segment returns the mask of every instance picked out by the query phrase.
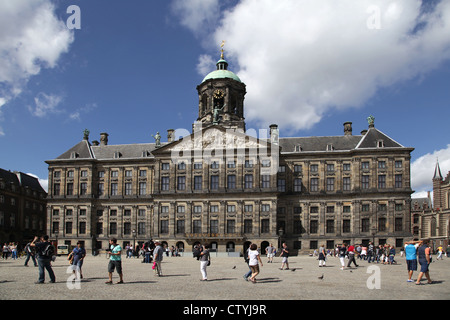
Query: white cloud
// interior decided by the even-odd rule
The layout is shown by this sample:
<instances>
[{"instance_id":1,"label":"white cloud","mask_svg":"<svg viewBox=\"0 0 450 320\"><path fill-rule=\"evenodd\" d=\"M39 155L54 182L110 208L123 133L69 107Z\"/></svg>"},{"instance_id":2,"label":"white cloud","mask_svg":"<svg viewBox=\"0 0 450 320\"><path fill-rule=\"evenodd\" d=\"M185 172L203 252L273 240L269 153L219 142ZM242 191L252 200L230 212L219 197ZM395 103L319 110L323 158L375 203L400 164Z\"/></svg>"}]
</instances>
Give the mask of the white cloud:
<instances>
[{"instance_id":1,"label":"white cloud","mask_svg":"<svg viewBox=\"0 0 450 320\"><path fill-rule=\"evenodd\" d=\"M29 109L33 115L41 118L46 116L50 113L57 113L63 111L58 109L58 106L62 100L62 97L57 95L47 94L41 92L34 98L35 104L34 108L30 106Z\"/></svg>"},{"instance_id":2,"label":"white cloud","mask_svg":"<svg viewBox=\"0 0 450 320\"><path fill-rule=\"evenodd\" d=\"M217 26L218 21L220 21L220 9L219 0L174 0L172 4L172 10L176 15L180 17L180 24L192 31L195 34L201 36L210 32Z\"/></svg>"},{"instance_id":3,"label":"white cloud","mask_svg":"<svg viewBox=\"0 0 450 320\"><path fill-rule=\"evenodd\" d=\"M97 104L95 103L89 103L84 106L77 109L69 115L69 119L72 120L80 121L81 119L81 115L84 114L90 113L92 111L97 108Z\"/></svg>"},{"instance_id":4,"label":"white cloud","mask_svg":"<svg viewBox=\"0 0 450 320\"><path fill-rule=\"evenodd\" d=\"M197 71L200 75L204 75L206 76L207 74L215 69L214 67L216 62L210 55L202 54L204 55L200 55L197 66Z\"/></svg>"},{"instance_id":5,"label":"white cloud","mask_svg":"<svg viewBox=\"0 0 450 320\"><path fill-rule=\"evenodd\" d=\"M418 195L424 195L428 191L432 191L432 181L434 174L437 161L439 161L439 164L443 178L445 178L450 170L450 143L443 149L434 151L433 153L429 153L420 157L414 161L411 165L411 183L412 189L416 191L413 195L413 197L418 197Z\"/></svg>"},{"instance_id":6,"label":"white cloud","mask_svg":"<svg viewBox=\"0 0 450 320\"><path fill-rule=\"evenodd\" d=\"M66 27L65 23L57 18L54 12L55 8L50 0L16 0L12 1L0 1L0 97L3 105L20 94L31 76L39 74L42 68L55 68L62 53L67 52L74 39L73 33Z\"/></svg>"},{"instance_id":7,"label":"white cloud","mask_svg":"<svg viewBox=\"0 0 450 320\"><path fill-rule=\"evenodd\" d=\"M175 1L184 13L181 23L194 32L200 33L203 25L209 27L210 20L206 11L210 9L210 17L220 18L208 46L217 48L222 40L226 40L225 54L227 59L238 62L238 66L230 63L230 68L247 84L246 107L246 118L264 127L271 123L278 123L285 132L308 128L319 122L324 115L334 109L354 108L363 105L380 89L410 79L422 76L450 57L450 1L438 2L433 10L422 11L420 0L361 0L357 1L343 0L314 1L304 0L242 0L233 8L218 15L215 1L210 1L211 6L204 6L200 12L195 11L200 1ZM375 12L379 12L379 29L369 29L368 22L373 21Z\"/></svg>"}]
</instances>

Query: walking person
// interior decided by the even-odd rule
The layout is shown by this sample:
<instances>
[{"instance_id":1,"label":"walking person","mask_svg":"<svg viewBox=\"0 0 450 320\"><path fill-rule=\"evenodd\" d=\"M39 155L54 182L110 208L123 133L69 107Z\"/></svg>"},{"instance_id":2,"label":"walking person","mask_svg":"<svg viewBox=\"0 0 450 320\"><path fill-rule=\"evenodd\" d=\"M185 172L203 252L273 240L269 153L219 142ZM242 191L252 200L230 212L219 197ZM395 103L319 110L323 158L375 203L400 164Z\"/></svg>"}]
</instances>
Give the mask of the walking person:
<instances>
[{"instance_id":1,"label":"walking person","mask_svg":"<svg viewBox=\"0 0 450 320\"><path fill-rule=\"evenodd\" d=\"M120 284L124 283L123 280L122 262L121 258L122 250L121 246L117 243L117 239L112 237L109 241L110 246L110 250L109 253L110 257L108 267L108 272L109 280L104 283L109 284L113 284L112 277L114 271L115 269L119 276L119 280L116 284Z\"/></svg>"},{"instance_id":2,"label":"walking person","mask_svg":"<svg viewBox=\"0 0 450 320\"><path fill-rule=\"evenodd\" d=\"M250 246L249 254L248 256L249 262L249 266L252 271L252 276L251 274L250 280L252 283L256 283L256 277L259 273L260 272L259 267L259 263L261 266L263 265L261 260L260 255L257 249L257 245L253 243Z\"/></svg>"},{"instance_id":3,"label":"walking person","mask_svg":"<svg viewBox=\"0 0 450 320\"><path fill-rule=\"evenodd\" d=\"M247 249L245 254L244 255L244 260L247 265L249 269L244 275L243 278L247 281L249 280L247 279L251 276L252 272L252 271L249 265L249 257L250 245Z\"/></svg>"},{"instance_id":4,"label":"walking person","mask_svg":"<svg viewBox=\"0 0 450 320\"><path fill-rule=\"evenodd\" d=\"M283 270L284 266L286 266L285 270L289 270L288 255L289 257L289 250L286 244L287 243L283 243L282 246L281 254L280 255L282 258L282 262L280 270Z\"/></svg>"},{"instance_id":5,"label":"walking person","mask_svg":"<svg viewBox=\"0 0 450 320\"><path fill-rule=\"evenodd\" d=\"M159 276L160 277L162 276L162 272L161 263L163 259L164 251L163 246L162 248L161 243L159 240L155 240L154 243L156 246L154 249L153 253L153 257L154 263L155 269L154 267L155 276Z\"/></svg>"},{"instance_id":6,"label":"walking person","mask_svg":"<svg viewBox=\"0 0 450 320\"><path fill-rule=\"evenodd\" d=\"M374 262L375 261L375 257L374 246L372 242L369 242L369 244L367 248L367 255L368 263Z\"/></svg>"},{"instance_id":7,"label":"walking person","mask_svg":"<svg viewBox=\"0 0 450 320\"><path fill-rule=\"evenodd\" d=\"M77 243L77 247L73 249L72 254L71 252L72 258L72 264L73 272L77 277L78 279L78 273L80 277L80 279L83 279L82 268L83 262L86 255L86 251L81 242L79 240Z\"/></svg>"},{"instance_id":8,"label":"walking person","mask_svg":"<svg viewBox=\"0 0 450 320\"><path fill-rule=\"evenodd\" d=\"M37 242L39 238L35 237L33 241L31 242L30 246L36 248L36 252L38 256L39 275L39 279L37 284L43 284L45 281L45 269L48 272L50 279L51 284L56 282L56 278L52 268L51 263L54 252L54 246L50 243L48 235L44 235L46 236L41 237L41 241Z\"/></svg>"},{"instance_id":9,"label":"walking person","mask_svg":"<svg viewBox=\"0 0 450 320\"><path fill-rule=\"evenodd\" d=\"M273 258L275 249L272 244L271 242L270 245L265 249L268 260L268 263L273 263Z\"/></svg>"},{"instance_id":10,"label":"walking person","mask_svg":"<svg viewBox=\"0 0 450 320\"><path fill-rule=\"evenodd\" d=\"M345 243L343 243L341 247L338 248L338 253L341 265L341 268L339 269L344 270L345 268L345 258L347 250L347 244Z\"/></svg>"},{"instance_id":11,"label":"walking person","mask_svg":"<svg viewBox=\"0 0 450 320\"><path fill-rule=\"evenodd\" d=\"M443 255L443 248L444 247L440 246L438 248L437 247L438 255L436 259L437 260L443 260L442 253Z\"/></svg>"},{"instance_id":12,"label":"walking person","mask_svg":"<svg viewBox=\"0 0 450 320\"><path fill-rule=\"evenodd\" d=\"M31 242L28 242L25 248L25 251L27 256L25 261L24 266L28 266L28 263L30 259L31 258L35 267L37 267L38 266L36 261L34 248L31 247Z\"/></svg>"},{"instance_id":13,"label":"walking person","mask_svg":"<svg viewBox=\"0 0 450 320\"><path fill-rule=\"evenodd\" d=\"M319 267L325 267L326 265L326 254L324 245L322 244L320 248L319 249Z\"/></svg>"},{"instance_id":14,"label":"walking person","mask_svg":"<svg viewBox=\"0 0 450 320\"><path fill-rule=\"evenodd\" d=\"M420 243L419 241L411 241L405 243L405 251L407 268L408 274L408 278L407 282L413 282L412 277L414 271L417 271L417 248L419 247Z\"/></svg>"},{"instance_id":15,"label":"walking person","mask_svg":"<svg viewBox=\"0 0 450 320\"><path fill-rule=\"evenodd\" d=\"M200 254L200 269L202 276L202 281L207 281L207 266L211 265L210 264L210 257L209 246L204 244L203 249Z\"/></svg>"},{"instance_id":16,"label":"walking person","mask_svg":"<svg viewBox=\"0 0 450 320\"><path fill-rule=\"evenodd\" d=\"M420 285L423 275L425 275L430 285L432 283L432 281L429 274L429 265L431 262L431 256L430 252L431 250L428 246L429 241L430 240L427 239L423 240L422 244L418 249L417 251L419 263L421 265L421 269L418 278L416 282L416 285Z\"/></svg>"},{"instance_id":17,"label":"walking person","mask_svg":"<svg viewBox=\"0 0 450 320\"><path fill-rule=\"evenodd\" d=\"M353 245L349 245L347 249L347 253L349 260L347 266L348 267L350 267L351 263L353 262L356 268L357 267L359 266L356 264L355 255L355 249Z\"/></svg>"}]
</instances>

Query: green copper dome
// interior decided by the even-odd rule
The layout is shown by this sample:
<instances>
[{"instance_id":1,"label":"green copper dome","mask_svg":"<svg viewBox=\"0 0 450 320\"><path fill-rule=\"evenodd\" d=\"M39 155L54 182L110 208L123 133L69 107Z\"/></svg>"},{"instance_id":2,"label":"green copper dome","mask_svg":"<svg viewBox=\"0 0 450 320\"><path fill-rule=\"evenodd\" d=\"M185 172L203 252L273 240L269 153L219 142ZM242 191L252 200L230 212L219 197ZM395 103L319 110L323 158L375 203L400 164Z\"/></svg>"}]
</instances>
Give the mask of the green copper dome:
<instances>
[{"instance_id":1,"label":"green copper dome","mask_svg":"<svg viewBox=\"0 0 450 320\"><path fill-rule=\"evenodd\" d=\"M202 82L204 82L211 79L217 79L228 78L241 82L240 78L235 74L227 69L228 65L227 61L222 58L216 63L217 67L217 70L211 72L204 78Z\"/></svg>"}]
</instances>

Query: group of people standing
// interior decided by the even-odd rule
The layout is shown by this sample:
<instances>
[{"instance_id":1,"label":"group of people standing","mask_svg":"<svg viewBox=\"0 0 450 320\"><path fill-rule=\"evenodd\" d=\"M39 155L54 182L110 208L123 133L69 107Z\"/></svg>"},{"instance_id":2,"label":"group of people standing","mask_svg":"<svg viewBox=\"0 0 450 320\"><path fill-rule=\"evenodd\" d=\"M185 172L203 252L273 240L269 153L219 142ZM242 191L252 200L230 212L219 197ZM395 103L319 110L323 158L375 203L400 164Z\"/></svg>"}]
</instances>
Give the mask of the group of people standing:
<instances>
[{"instance_id":1,"label":"group of people standing","mask_svg":"<svg viewBox=\"0 0 450 320\"><path fill-rule=\"evenodd\" d=\"M10 255L13 260L19 259L18 258L18 247L17 243L12 242L10 243L4 243L4 245L2 247L2 259L7 260Z\"/></svg>"}]
</instances>

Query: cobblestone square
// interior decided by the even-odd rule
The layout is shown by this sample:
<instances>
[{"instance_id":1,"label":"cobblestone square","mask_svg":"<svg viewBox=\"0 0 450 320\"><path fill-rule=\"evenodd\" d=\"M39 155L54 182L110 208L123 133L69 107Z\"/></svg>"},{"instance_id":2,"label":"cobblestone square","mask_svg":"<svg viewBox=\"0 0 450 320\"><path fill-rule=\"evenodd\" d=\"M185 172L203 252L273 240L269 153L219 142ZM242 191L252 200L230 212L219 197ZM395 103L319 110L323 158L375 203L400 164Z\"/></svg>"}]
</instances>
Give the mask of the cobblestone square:
<instances>
[{"instance_id":1,"label":"cobblestone square","mask_svg":"<svg viewBox=\"0 0 450 320\"><path fill-rule=\"evenodd\" d=\"M56 276L56 284L49 283L49 278L46 272L46 283L42 285L34 284L38 279L38 270L30 260L29 267L24 267L24 259L0 261L0 300L36 300L44 296L49 300L183 300L215 300L230 301L249 300L257 301L290 300L415 300L419 299L446 300L450 299L450 259L444 256L444 260L434 261L430 267L430 273L433 283L428 285L424 276L421 286L406 282L407 276L405 257L396 256L397 265L368 264L365 260L356 260L359 266L341 270L338 258L331 257L327 259L326 267L319 267L317 258L309 256L294 256L289 258L290 270L280 270L281 259L276 257L273 263L267 263L266 257L262 257L263 265L256 284L243 280L243 275L249 270L243 258L219 257L212 256L212 262L208 270L208 282L201 281L200 263L192 257L165 257L162 263L163 277L155 276L150 264L142 263L142 259L133 258L127 259L123 256L123 263L124 284L115 284L118 279L117 273L113 275L114 284L110 285L104 284L108 279L107 267L108 261L104 255L94 257L88 254L83 265L83 278L79 283L71 281L73 277L65 256L58 257L52 266ZM414 272L413 279L416 280L419 272Z\"/></svg>"}]
</instances>

